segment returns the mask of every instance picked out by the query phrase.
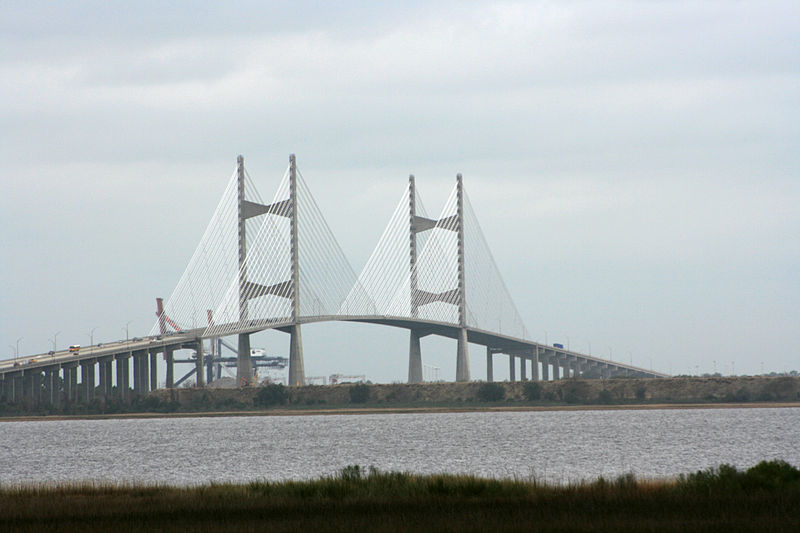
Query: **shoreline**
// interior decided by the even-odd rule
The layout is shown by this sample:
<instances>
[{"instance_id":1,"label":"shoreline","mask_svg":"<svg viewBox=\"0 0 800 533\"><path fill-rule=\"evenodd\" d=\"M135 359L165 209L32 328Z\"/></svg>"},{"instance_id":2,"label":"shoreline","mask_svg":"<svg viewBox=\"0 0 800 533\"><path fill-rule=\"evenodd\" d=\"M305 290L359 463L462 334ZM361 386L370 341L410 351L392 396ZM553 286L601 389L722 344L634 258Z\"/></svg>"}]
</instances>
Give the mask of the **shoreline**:
<instances>
[{"instance_id":1,"label":"shoreline","mask_svg":"<svg viewBox=\"0 0 800 533\"><path fill-rule=\"evenodd\" d=\"M746 409L777 408L800 408L800 402L758 402L724 403L674 403L595 405L558 405L552 406L530 405L443 407L344 407L325 409L272 409L240 411L214 411L170 413L143 412L139 413L60 415L28 415L5 417L0 417L0 423L8 422L88 420L139 419L234 417L309 416L392 414L430 414L492 412L527 412L649 410Z\"/></svg>"}]
</instances>

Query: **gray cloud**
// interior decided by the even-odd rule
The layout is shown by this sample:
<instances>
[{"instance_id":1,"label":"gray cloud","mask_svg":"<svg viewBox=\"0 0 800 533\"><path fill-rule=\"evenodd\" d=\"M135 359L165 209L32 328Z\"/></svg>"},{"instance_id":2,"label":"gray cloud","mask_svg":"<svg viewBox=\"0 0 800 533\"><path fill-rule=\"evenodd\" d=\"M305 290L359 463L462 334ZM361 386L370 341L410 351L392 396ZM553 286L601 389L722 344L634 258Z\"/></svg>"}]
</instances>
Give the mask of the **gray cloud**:
<instances>
[{"instance_id":1,"label":"gray cloud","mask_svg":"<svg viewBox=\"0 0 800 533\"><path fill-rule=\"evenodd\" d=\"M632 354L635 363L683 372L697 364L710 371L710 360L736 360L737 370L755 372L762 356L768 369L798 368L800 233L798 159L800 85L797 5L790 2L735 3L472 3L325 6L313 3L169 5L5 3L0 30L0 110L4 275L0 337L10 342L23 335L27 352L48 350L47 338L59 329L78 339L91 327L113 339L130 318L142 332L149 328L154 297L168 295L188 259L240 152L265 196L270 196L292 151L356 270L365 261L410 172L416 173L429 210L437 211L457 171L465 173L468 190L517 305L536 337L565 338L597 353ZM391 363L360 355L359 360L377 380L402 379L405 341L400 341ZM338 353L324 363L310 355L307 367L355 372ZM435 341L429 357L451 372L450 345ZM372 327L365 349L391 334ZM335 344L339 330L325 326L323 336ZM351 213L361 213L361 224L351 224Z\"/></svg>"}]
</instances>

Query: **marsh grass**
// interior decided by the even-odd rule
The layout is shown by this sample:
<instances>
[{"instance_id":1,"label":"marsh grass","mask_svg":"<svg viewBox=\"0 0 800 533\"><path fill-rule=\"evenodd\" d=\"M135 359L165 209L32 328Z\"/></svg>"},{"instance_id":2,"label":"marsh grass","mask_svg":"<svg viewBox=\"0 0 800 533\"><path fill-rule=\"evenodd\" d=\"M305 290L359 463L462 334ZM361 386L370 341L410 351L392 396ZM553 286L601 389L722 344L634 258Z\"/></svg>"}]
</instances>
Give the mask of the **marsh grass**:
<instances>
[{"instance_id":1,"label":"marsh grass","mask_svg":"<svg viewBox=\"0 0 800 533\"><path fill-rule=\"evenodd\" d=\"M306 481L256 481L245 484L213 484L196 487L182 487L86 483L0 487L0 531L180 531L207 532L236 531L530 531L800 531L800 470L781 461L763 462L745 471L726 465L669 480L640 480L631 474L564 485L552 485L532 479L488 479L465 475L420 475L349 466L332 476Z\"/></svg>"}]
</instances>

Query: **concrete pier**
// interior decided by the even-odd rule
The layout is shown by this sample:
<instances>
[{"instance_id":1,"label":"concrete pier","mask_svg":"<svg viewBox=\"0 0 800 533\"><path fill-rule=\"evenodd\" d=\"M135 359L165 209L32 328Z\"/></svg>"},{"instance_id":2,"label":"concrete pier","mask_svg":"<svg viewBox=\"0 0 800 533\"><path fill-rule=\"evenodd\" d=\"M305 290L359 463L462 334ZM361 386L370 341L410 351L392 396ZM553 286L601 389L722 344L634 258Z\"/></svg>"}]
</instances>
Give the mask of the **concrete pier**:
<instances>
[{"instance_id":1,"label":"concrete pier","mask_svg":"<svg viewBox=\"0 0 800 533\"><path fill-rule=\"evenodd\" d=\"M154 349L149 351L149 376L150 390L153 391L157 389L158 385L158 358L157 360L158 352Z\"/></svg>"},{"instance_id":2,"label":"concrete pier","mask_svg":"<svg viewBox=\"0 0 800 533\"><path fill-rule=\"evenodd\" d=\"M141 362L142 356L142 352L133 352L132 356L133 378L133 396L136 397L140 396L144 393L142 375L142 366Z\"/></svg>"},{"instance_id":3,"label":"concrete pier","mask_svg":"<svg viewBox=\"0 0 800 533\"><path fill-rule=\"evenodd\" d=\"M166 362L166 382L165 384L166 388L174 388L174 350L170 348L165 348L164 355Z\"/></svg>"},{"instance_id":4,"label":"concrete pier","mask_svg":"<svg viewBox=\"0 0 800 533\"><path fill-rule=\"evenodd\" d=\"M515 382L516 380L516 370L515 357L513 354L509 354L509 381L511 382Z\"/></svg>"},{"instance_id":5,"label":"concrete pier","mask_svg":"<svg viewBox=\"0 0 800 533\"><path fill-rule=\"evenodd\" d=\"M470 373L468 351L468 347L467 330L464 328L460 328L457 343L456 381L465 382L470 380Z\"/></svg>"},{"instance_id":6,"label":"concrete pier","mask_svg":"<svg viewBox=\"0 0 800 533\"><path fill-rule=\"evenodd\" d=\"M56 366L45 368L45 401L52 406L58 406L60 402L59 379L59 368Z\"/></svg>"},{"instance_id":7,"label":"concrete pier","mask_svg":"<svg viewBox=\"0 0 800 533\"><path fill-rule=\"evenodd\" d=\"M520 380L523 381L527 381L527 358L523 355L519 356L520 362Z\"/></svg>"},{"instance_id":8,"label":"concrete pier","mask_svg":"<svg viewBox=\"0 0 800 533\"><path fill-rule=\"evenodd\" d=\"M117 390L116 397L124 402L129 400L129 372L130 372L129 368L130 354L118 354L116 357L116 382Z\"/></svg>"},{"instance_id":9,"label":"concrete pier","mask_svg":"<svg viewBox=\"0 0 800 533\"><path fill-rule=\"evenodd\" d=\"M486 357L487 379L488 382L493 382L493 351L488 345L486 348Z\"/></svg>"},{"instance_id":10,"label":"concrete pier","mask_svg":"<svg viewBox=\"0 0 800 533\"><path fill-rule=\"evenodd\" d=\"M408 381L410 383L421 383L423 378L420 337L417 331L411 328L409 339L409 358Z\"/></svg>"},{"instance_id":11,"label":"concrete pier","mask_svg":"<svg viewBox=\"0 0 800 533\"><path fill-rule=\"evenodd\" d=\"M195 349L196 357L196 386L201 388L205 386L204 373L204 351L203 344L202 340L199 340L196 345Z\"/></svg>"},{"instance_id":12,"label":"concrete pier","mask_svg":"<svg viewBox=\"0 0 800 533\"><path fill-rule=\"evenodd\" d=\"M94 368L95 360L86 360L80 362L81 372L82 393L81 402L89 403L95 398L95 372Z\"/></svg>"},{"instance_id":13,"label":"concrete pier","mask_svg":"<svg viewBox=\"0 0 800 533\"><path fill-rule=\"evenodd\" d=\"M289 383L290 386L301 386L305 384L305 377L302 344L302 337L300 325L292 325L290 328L290 340Z\"/></svg>"},{"instance_id":14,"label":"concrete pier","mask_svg":"<svg viewBox=\"0 0 800 533\"><path fill-rule=\"evenodd\" d=\"M237 367L237 386L246 386L251 384L253 374L251 352L250 338L249 334L238 334Z\"/></svg>"}]
</instances>

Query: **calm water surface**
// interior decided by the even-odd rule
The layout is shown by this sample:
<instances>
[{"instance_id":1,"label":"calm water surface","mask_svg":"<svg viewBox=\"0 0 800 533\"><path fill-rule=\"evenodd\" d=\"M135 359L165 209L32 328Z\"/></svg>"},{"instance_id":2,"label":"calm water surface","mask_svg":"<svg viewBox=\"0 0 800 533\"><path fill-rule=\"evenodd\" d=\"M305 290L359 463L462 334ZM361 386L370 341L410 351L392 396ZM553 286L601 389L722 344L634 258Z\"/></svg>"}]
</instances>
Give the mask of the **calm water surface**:
<instances>
[{"instance_id":1,"label":"calm water surface","mask_svg":"<svg viewBox=\"0 0 800 533\"><path fill-rule=\"evenodd\" d=\"M561 482L634 472L641 477L666 477L728 463L744 468L765 459L782 459L800 466L800 408L760 408L748 409L652 410L349 415L44 421L0 422L0 484L90 480L188 485L209 482L314 478L333 473L350 464L421 473L469 473L494 477L533 477Z\"/></svg>"}]
</instances>

